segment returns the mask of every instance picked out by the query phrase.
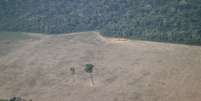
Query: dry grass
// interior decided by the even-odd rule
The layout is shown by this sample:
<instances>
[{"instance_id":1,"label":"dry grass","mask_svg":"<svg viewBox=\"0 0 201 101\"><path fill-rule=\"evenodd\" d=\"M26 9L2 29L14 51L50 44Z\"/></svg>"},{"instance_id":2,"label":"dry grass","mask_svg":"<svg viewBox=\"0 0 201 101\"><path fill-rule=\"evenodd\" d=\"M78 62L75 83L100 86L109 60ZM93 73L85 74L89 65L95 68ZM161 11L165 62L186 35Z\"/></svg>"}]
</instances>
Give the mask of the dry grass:
<instances>
[{"instance_id":1,"label":"dry grass","mask_svg":"<svg viewBox=\"0 0 201 101\"><path fill-rule=\"evenodd\" d=\"M27 42L21 47L5 56L0 57L0 97L9 98L12 96L21 96L26 99L33 99L33 101L201 101L201 47L171 44L158 43L154 42L136 41L132 41L128 40L124 41L120 41L117 39L112 39L104 38L95 32L86 32L84 33L80 33L65 35L61 35L41 36L41 38ZM84 70L84 64L90 63L95 65L93 74L95 86L91 87L89 76ZM70 68L75 67L75 75L71 75Z\"/></svg>"}]
</instances>

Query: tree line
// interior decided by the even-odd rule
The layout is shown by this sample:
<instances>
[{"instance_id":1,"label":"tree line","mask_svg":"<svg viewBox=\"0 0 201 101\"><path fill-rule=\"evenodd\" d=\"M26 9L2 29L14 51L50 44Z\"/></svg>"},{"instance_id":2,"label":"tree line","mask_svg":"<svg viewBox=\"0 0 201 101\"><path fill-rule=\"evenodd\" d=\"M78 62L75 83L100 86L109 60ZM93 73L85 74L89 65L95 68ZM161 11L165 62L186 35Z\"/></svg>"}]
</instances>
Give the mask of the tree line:
<instances>
[{"instance_id":1,"label":"tree line","mask_svg":"<svg viewBox=\"0 0 201 101\"><path fill-rule=\"evenodd\" d=\"M201 0L0 0L0 31L12 31L35 32L54 34L83 31L98 30L106 35L106 36L125 37L132 39L138 39L158 41L173 42L195 44L201 44Z\"/></svg>"}]
</instances>

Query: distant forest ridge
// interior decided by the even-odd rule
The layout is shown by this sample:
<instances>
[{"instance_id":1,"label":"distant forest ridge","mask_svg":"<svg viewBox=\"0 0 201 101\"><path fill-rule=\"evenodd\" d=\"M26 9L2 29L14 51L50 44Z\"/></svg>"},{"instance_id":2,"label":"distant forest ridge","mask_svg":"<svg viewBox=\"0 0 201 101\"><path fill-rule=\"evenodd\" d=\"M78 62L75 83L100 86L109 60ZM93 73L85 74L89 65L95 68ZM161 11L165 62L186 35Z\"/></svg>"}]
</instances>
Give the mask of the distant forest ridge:
<instances>
[{"instance_id":1,"label":"distant forest ridge","mask_svg":"<svg viewBox=\"0 0 201 101\"><path fill-rule=\"evenodd\" d=\"M52 34L61 33L84 31L98 30L108 36L122 37L147 40L159 41L172 42L194 44L201 44L201 0L0 0L0 31L12 31L31 32L48 33Z\"/></svg>"}]
</instances>

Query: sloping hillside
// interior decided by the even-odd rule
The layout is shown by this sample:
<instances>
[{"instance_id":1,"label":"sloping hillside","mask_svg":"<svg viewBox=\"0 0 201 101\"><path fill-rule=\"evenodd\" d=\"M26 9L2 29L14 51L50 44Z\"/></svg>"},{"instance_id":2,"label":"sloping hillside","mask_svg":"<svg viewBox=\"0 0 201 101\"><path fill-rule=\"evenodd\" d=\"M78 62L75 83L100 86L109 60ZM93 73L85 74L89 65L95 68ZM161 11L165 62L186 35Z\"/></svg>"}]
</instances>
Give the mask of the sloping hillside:
<instances>
[{"instance_id":1,"label":"sloping hillside","mask_svg":"<svg viewBox=\"0 0 201 101\"><path fill-rule=\"evenodd\" d=\"M28 41L21 47L0 58L0 98L9 98L12 96L21 96L27 99L31 99L34 101L200 101L201 99L201 54L201 47L193 46L160 43L139 41L121 40L102 37L98 32L84 32L82 33L75 33L63 35L44 35L37 39ZM93 73L95 85L93 86L90 85L90 77L84 70L84 65L88 63L95 64L95 69ZM75 75L72 75L70 70L71 66L75 68Z\"/></svg>"},{"instance_id":2,"label":"sloping hillside","mask_svg":"<svg viewBox=\"0 0 201 101\"><path fill-rule=\"evenodd\" d=\"M30 33L14 32L0 32L0 57L8 54L12 51L14 51L18 48L22 47L27 41L30 42L31 40L34 41L40 39L40 37L44 35L45 34Z\"/></svg>"}]
</instances>

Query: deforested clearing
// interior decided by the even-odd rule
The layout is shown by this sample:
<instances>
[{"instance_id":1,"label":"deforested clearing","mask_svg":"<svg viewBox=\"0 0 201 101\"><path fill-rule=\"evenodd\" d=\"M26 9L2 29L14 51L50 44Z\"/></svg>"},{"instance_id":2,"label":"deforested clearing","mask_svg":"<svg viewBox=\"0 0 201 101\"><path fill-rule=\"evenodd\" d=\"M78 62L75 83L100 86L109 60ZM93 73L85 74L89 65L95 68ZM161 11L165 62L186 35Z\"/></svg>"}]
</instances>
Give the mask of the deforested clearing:
<instances>
[{"instance_id":1,"label":"deforested clearing","mask_svg":"<svg viewBox=\"0 0 201 101\"><path fill-rule=\"evenodd\" d=\"M81 32L83 33L78 33L54 35L38 35L37 38L24 40L23 45L20 45L20 47L14 48L7 54L0 57L0 98L9 98L13 96L20 96L24 98L31 99L34 101L200 101L201 97L201 46L194 46L177 44L161 43L144 41L128 40L121 40L113 38L107 38L102 36L97 32ZM92 73L94 85L90 86L90 75L84 71L85 64L94 64L94 69ZM2 52L4 48L0 48Z\"/></svg>"}]
</instances>

